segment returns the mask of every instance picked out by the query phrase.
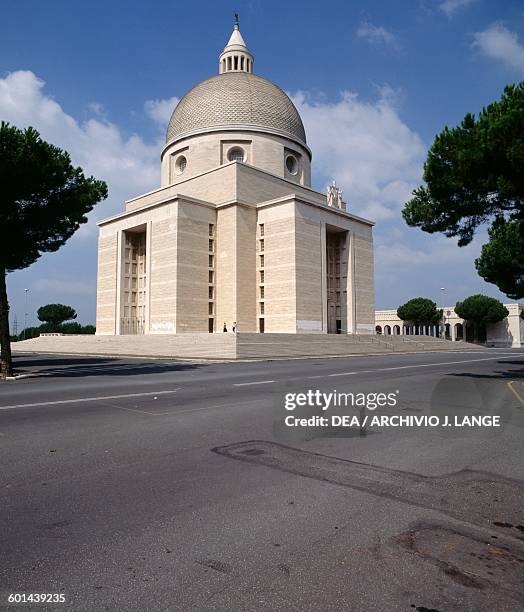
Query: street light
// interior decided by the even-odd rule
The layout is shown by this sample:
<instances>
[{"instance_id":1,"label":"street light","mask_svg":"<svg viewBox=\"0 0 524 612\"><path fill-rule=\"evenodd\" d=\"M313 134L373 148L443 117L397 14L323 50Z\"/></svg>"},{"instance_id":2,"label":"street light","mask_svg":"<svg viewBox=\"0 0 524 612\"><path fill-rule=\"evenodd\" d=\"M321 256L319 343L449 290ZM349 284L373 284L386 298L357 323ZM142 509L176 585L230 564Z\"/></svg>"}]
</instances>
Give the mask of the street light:
<instances>
[{"instance_id":1,"label":"street light","mask_svg":"<svg viewBox=\"0 0 524 612\"><path fill-rule=\"evenodd\" d=\"M24 323L23 338L25 341L26 337L26 333L27 323L28 311L27 313L28 307L28 295L29 289L27 288L25 289L24 290L25 294Z\"/></svg>"}]
</instances>

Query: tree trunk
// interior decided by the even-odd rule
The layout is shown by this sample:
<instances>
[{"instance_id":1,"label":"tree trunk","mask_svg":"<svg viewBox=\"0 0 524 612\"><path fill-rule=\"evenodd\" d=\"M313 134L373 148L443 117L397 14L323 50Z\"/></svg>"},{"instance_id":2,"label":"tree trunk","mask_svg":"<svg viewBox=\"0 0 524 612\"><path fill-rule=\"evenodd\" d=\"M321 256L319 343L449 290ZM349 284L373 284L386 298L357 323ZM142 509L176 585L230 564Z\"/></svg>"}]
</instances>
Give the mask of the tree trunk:
<instances>
[{"instance_id":1,"label":"tree trunk","mask_svg":"<svg viewBox=\"0 0 524 612\"><path fill-rule=\"evenodd\" d=\"M9 327L9 309L6 284L6 273L4 269L0 267L0 343L1 347L0 360L0 379L4 379L13 375Z\"/></svg>"}]
</instances>

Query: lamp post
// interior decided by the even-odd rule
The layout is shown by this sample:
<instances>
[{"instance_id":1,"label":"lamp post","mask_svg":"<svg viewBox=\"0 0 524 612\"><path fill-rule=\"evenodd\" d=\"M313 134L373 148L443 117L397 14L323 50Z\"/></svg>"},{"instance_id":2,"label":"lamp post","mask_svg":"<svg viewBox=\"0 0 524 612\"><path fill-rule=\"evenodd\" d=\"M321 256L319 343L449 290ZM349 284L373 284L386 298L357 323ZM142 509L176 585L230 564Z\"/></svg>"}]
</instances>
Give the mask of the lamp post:
<instances>
[{"instance_id":1,"label":"lamp post","mask_svg":"<svg viewBox=\"0 0 524 612\"><path fill-rule=\"evenodd\" d=\"M26 331L27 325L28 311L27 313L28 307L28 294L29 290L27 287L25 290L24 288L25 296L24 319L24 323L23 338L25 341L26 337Z\"/></svg>"}]
</instances>

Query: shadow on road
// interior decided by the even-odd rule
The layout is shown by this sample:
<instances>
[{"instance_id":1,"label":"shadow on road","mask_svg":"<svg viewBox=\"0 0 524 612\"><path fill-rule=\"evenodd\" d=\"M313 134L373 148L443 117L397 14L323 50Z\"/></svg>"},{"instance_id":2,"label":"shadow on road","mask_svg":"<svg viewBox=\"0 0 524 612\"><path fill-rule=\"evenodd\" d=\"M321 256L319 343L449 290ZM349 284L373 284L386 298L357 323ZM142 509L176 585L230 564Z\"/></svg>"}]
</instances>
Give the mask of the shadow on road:
<instances>
[{"instance_id":1,"label":"shadow on road","mask_svg":"<svg viewBox=\"0 0 524 612\"><path fill-rule=\"evenodd\" d=\"M32 359L28 358L19 358L14 354L13 359L14 366L17 368L31 367L32 366L36 367L53 366L53 367L60 366L99 365L97 364L112 363L119 361L113 358L99 357L81 357L77 358L73 357L66 357L52 358L54 357Z\"/></svg>"},{"instance_id":2,"label":"shadow on road","mask_svg":"<svg viewBox=\"0 0 524 612\"><path fill-rule=\"evenodd\" d=\"M513 379L524 378L524 360L518 361L501 361L497 363L504 367L516 365L521 367L513 370L508 368L496 371L492 373L486 374L470 372L450 373L449 376L484 379L505 379L509 380Z\"/></svg>"},{"instance_id":3,"label":"shadow on road","mask_svg":"<svg viewBox=\"0 0 524 612\"><path fill-rule=\"evenodd\" d=\"M48 377L57 378L79 378L107 376L132 376L183 371L199 368L205 364L186 362L165 362L139 361L135 362L123 361L113 358L77 358L71 357L30 359L26 358L19 359L15 357L14 362L15 375L22 375L24 379Z\"/></svg>"}]
</instances>

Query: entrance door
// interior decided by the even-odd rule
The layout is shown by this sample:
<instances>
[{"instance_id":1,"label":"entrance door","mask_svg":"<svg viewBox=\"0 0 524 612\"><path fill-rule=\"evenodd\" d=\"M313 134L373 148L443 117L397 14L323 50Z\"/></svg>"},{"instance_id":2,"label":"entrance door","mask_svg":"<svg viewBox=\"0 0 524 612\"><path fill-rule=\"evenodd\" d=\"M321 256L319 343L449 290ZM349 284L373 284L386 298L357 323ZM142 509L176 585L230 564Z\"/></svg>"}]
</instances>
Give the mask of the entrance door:
<instances>
[{"instance_id":1,"label":"entrance door","mask_svg":"<svg viewBox=\"0 0 524 612\"><path fill-rule=\"evenodd\" d=\"M333 334L340 333L341 323L341 241L343 234L327 232L326 236L327 284L327 332Z\"/></svg>"},{"instance_id":2,"label":"entrance door","mask_svg":"<svg viewBox=\"0 0 524 612\"><path fill-rule=\"evenodd\" d=\"M328 300L328 311L327 309L328 315L328 333L333 333L333 334L337 333L336 307L334 303Z\"/></svg>"}]
</instances>

